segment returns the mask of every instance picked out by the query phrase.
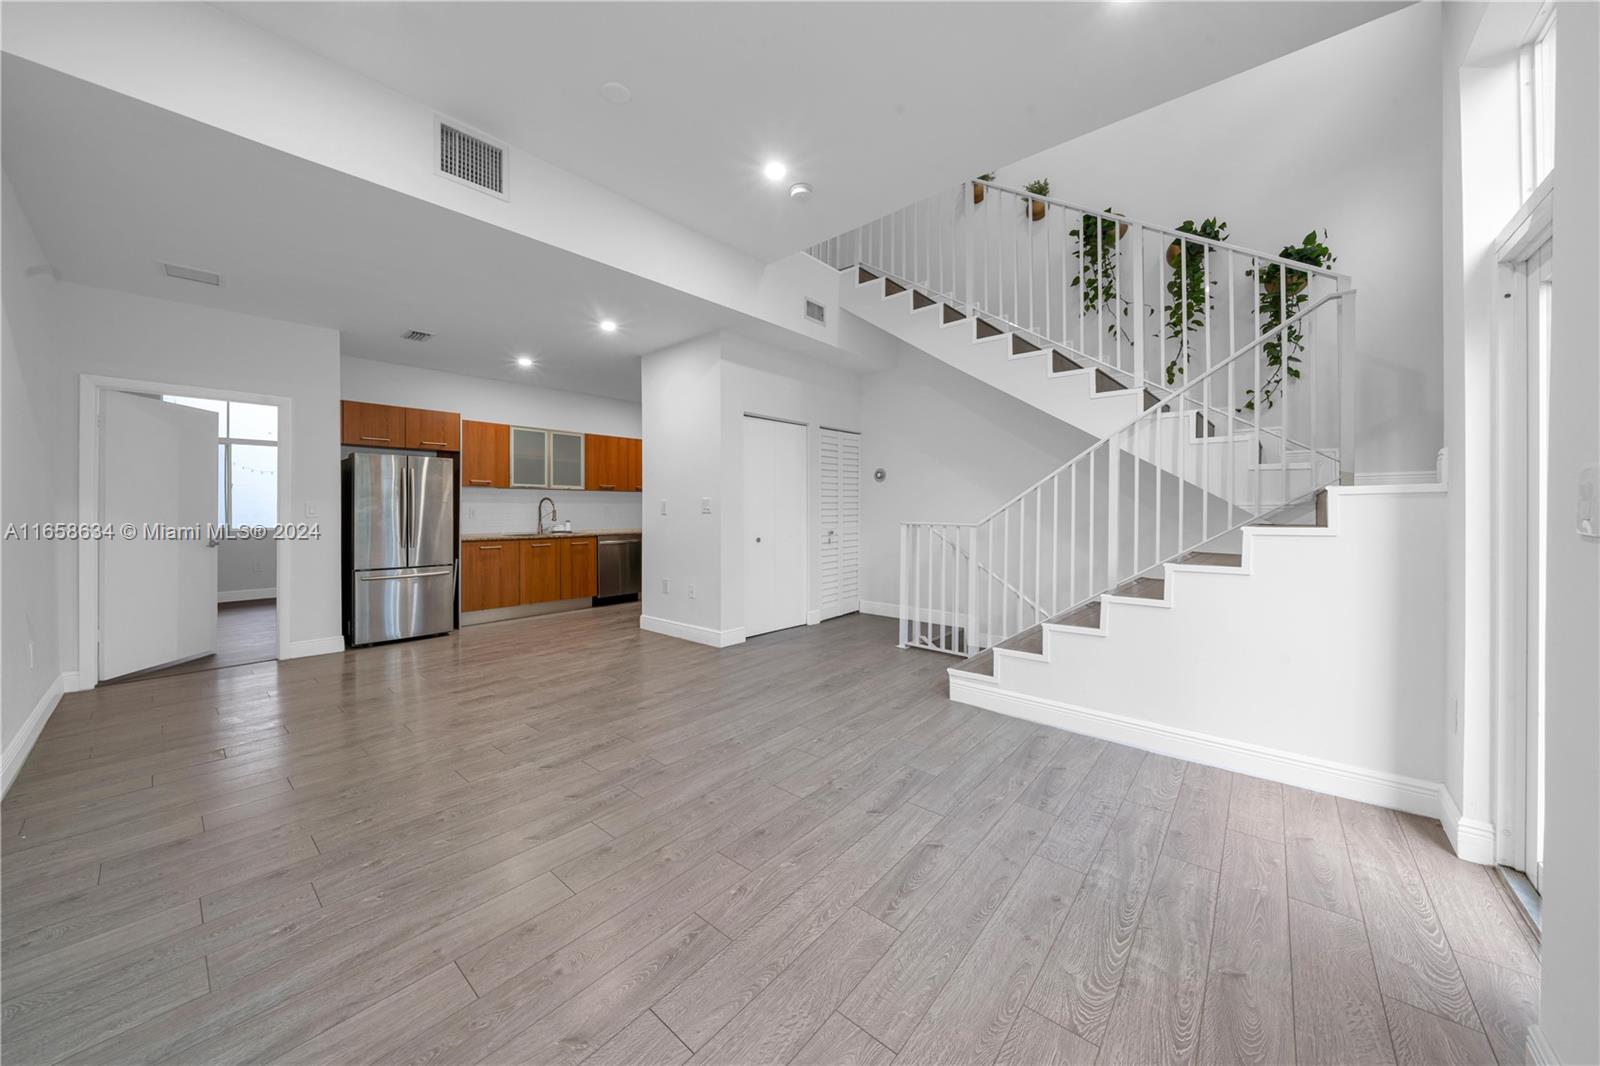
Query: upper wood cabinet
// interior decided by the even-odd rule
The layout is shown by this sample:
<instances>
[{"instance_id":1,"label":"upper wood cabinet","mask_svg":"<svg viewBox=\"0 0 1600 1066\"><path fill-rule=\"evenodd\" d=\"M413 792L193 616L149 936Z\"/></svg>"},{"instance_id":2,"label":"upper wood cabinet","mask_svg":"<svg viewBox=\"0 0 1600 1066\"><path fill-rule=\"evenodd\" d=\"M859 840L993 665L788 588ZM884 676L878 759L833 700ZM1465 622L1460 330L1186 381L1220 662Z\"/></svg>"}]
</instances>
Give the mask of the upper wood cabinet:
<instances>
[{"instance_id":1,"label":"upper wood cabinet","mask_svg":"<svg viewBox=\"0 0 1600 1066\"><path fill-rule=\"evenodd\" d=\"M463 486L510 488L510 427L505 424L461 420L461 477Z\"/></svg>"},{"instance_id":2,"label":"upper wood cabinet","mask_svg":"<svg viewBox=\"0 0 1600 1066\"><path fill-rule=\"evenodd\" d=\"M406 408L396 406L341 400L341 437L344 444L362 446L406 447L407 427Z\"/></svg>"},{"instance_id":3,"label":"upper wood cabinet","mask_svg":"<svg viewBox=\"0 0 1600 1066\"><path fill-rule=\"evenodd\" d=\"M459 414L452 412L405 408L406 448L454 452L459 452L461 444L461 420Z\"/></svg>"},{"instance_id":4,"label":"upper wood cabinet","mask_svg":"<svg viewBox=\"0 0 1600 1066\"><path fill-rule=\"evenodd\" d=\"M460 416L454 412L417 409L399 406L343 400L341 404L341 439L344 444L356 446L383 447L455 452L460 450Z\"/></svg>"},{"instance_id":5,"label":"upper wood cabinet","mask_svg":"<svg viewBox=\"0 0 1600 1066\"><path fill-rule=\"evenodd\" d=\"M585 489L599 491L642 491L642 443L639 439L595 434L586 434L584 443Z\"/></svg>"},{"instance_id":6,"label":"upper wood cabinet","mask_svg":"<svg viewBox=\"0 0 1600 1066\"><path fill-rule=\"evenodd\" d=\"M461 608L463 612L486 610L515 606L521 602L522 582L522 541L471 541L461 545Z\"/></svg>"}]
</instances>

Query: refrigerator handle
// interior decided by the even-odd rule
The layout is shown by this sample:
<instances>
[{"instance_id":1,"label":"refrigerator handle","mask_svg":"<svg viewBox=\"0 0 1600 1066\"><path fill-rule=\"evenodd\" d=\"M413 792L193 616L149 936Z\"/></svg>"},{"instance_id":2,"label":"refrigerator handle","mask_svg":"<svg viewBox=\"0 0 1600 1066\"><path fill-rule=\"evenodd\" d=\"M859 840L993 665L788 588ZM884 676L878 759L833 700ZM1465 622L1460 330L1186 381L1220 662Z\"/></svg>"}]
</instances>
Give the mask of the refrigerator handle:
<instances>
[{"instance_id":1,"label":"refrigerator handle","mask_svg":"<svg viewBox=\"0 0 1600 1066\"><path fill-rule=\"evenodd\" d=\"M402 457L404 474L402 480L403 535L405 548L405 565L410 566L415 565L415 553L412 528L412 503L413 483L412 479L413 465L409 457Z\"/></svg>"}]
</instances>

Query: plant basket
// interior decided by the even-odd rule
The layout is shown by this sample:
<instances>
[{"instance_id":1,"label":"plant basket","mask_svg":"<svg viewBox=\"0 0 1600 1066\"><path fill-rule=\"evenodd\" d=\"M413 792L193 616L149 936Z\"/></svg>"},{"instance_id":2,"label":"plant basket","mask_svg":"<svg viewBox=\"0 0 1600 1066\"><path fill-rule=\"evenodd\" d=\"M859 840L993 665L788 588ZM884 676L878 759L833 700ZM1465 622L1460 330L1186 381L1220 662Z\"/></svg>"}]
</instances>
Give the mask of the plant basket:
<instances>
[{"instance_id":1,"label":"plant basket","mask_svg":"<svg viewBox=\"0 0 1600 1066\"><path fill-rule=\"evenodd\" d=\"M1029 199L1027 206L1027 211L1031 220L1035 222L1042 221L1045 217L1048 205L1044 200L1038 199Z\"/></svg>"},{"instance_id":2,"label":"plant basket","mask_svg":"<svg viewBox=\"0 0 1600 1066\"><path fill-rule=\"evenodd\" d=\"M986 186L980 182L974 181L972 184L972 201L974 205L979 205L984 202L986 190Z\"/></svg>"}]
</instances>

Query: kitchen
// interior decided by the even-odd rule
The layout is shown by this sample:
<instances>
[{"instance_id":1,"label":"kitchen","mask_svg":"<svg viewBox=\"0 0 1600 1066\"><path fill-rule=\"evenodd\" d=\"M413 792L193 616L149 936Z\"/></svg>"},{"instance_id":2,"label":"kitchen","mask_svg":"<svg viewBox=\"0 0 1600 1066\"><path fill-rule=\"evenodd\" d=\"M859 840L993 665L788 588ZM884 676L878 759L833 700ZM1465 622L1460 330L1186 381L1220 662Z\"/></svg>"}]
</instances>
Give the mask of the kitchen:
<instances>
[{"instance_id":1,"label":"kitchen","mask_svg":"<svg viewBox=\"0 0 1600 1066\"><path fill-rule=\"evenodd\" d=\"M532 386L488 381L419 368L374 365L346 356L340 431L344 491L344 634L351 646L431 635L465 626L637 599L640 583L642 455L637 404ZM409 405L418 402L460 404L456 411Z\"/></svg>"}]
</instances>

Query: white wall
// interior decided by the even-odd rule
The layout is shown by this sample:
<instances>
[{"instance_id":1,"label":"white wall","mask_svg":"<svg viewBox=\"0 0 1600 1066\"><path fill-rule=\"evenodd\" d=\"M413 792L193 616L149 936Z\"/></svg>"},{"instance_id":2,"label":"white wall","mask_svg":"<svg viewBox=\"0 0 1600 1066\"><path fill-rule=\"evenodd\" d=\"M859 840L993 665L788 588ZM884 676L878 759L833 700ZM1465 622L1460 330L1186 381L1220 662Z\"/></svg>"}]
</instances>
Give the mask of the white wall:
<instances>
[{"instance_id":1,"label":"white wall","mask_svg":"<svg viewBox=\"0 0 1600 1066\"><path fill-rule=\"evenodd\" d=\"M862 558L863 600L875 611L894 612L898 603L899 525L900 521L975 522L1092 443L1089 436L953 368L918 349L901 344L897 363L890 369L862 377ZM883 483L872 481L872 472L879 467L887 472Z\"/></svg>"},{"instance_id":2,"label":"white wall","mask_svg":"<svg viewBox=\"0 0 1600 1066\"><path fill-rule=\"evenodd\" d=\"M859 379L854 374L820 364L810 358L739 335L718 332L644 357L642 381L645 449L644 474L643 627L719 646L743 641L743 416L751 413L803 423L808 427L807 500L808 613L815 618L820 599L816 540L819 476L817 455L820 427L860 430ZM711 514L702 513L702 498L711 500Z\"/></svg>"},{"instance_id":3,"label":"white wall","mask_svg":"<svg viewBox=\"0 0 1600 1066\"><path fill-rule=\"evenodd\" d=\"M1171 226L1216 215L1229 223L1232 243L1272 252L1299 241L1309 229L1328 229L1340 272L1351 274L1359 291L1357 470L1363 473L1432 470L1442 434L1438 185L1440 157L1438 4L1412 6L1000 169L998 182L1016 188L1035 178L1049 178L1055 196L1090 209L1112 207L1128 216ZM1128 65L1128 78L1144 76L1136 63Z\"/></svg>"},{"instance_id":4,"label":"white wall","mask_svg":"<svg viewBox=\"0 0 1600 1066\"><path fill-rule=\"evenodd\" d=\"M1596 337L1600 335L1600 272L1595 253L1600 246L1600 6L1563 1L1558 7L1556 200L1554 222L1554 319L1550 394L1548 570L1546 673L1547 728L1545 869L1540 1027L1560 1063L1600 1063L1600 854L1600 656L1600 540L1579 537L1574 524L1579 468L1600 463L1600 364L1596 357Z\"/></svg>"},{"instance_id":5,"label":"white wall","mask_svg":"<svg viewBox=\"0 0 1600 1066\"><path fill-rule=\"evenodd\" d=\"M340 526L337 458L339 454L339 339L336 331L60 282L55 289L57 398L53 413L52 472L58 511L77 517L78 509L79 443L79 375L90 374L188 388L224 390L285 397L292 407L288 429L290 502L279 522L317 522L321 538L279 545L280 592L291 600L286 632L290 655L318 653L343 647L340 626ZM67 669L77 669L78 579L75 554L62 583L63 658Z\"/></svg>"},{"instance_id":6,"label":"white wall","mask_svg":"<svg viewBox=\"0 0 1600 1066\"><path fill-rule=\"evenodd\" d=\"M1435 487L1372 486L1330 489L1328 529L1246 528L1242 572L1170 573L1166 605L1112 603L1104 606L1100 633L1048 632L1044 660L997 654L996 688L966 686L964 700L1078 731L1329 792L1436 816L1441 768L1444 569L1438 550L1446 514L1444 494Z\"/></svg>"},{"instance_id":7,"label":"white wall","mask_svg":"<svg viewBox=\"0 0 1600 1066\"><path fill-rule=\"evenodd\" d=\"M817 618L821 600L819 527L820 475L820 429L824 427L861 432L859 376L739 335L724 333L722 391L722 543L729 548L722 562L722 615L724 628L743 630L745 609L744 577L743 418L747 414L779 418L806 425L807 502L806 506L807 618Z\"/></svg>"},{"instance_id":8,"label":"white wall","mask_svg":"<svg viewBox=\"0 0 1600 1066\"><path fill-rule=\"evenodd\" d=\"M277 551L275 543L269 539L240 538L223 540L218 546L218 566L217 589L219 602L275 597L277 577L276 559Z\"/></svg>"},{"instance_id":9,"label":"white wall","mask_svg":"<svg viewBox=\"0 0 1600 1066\"><path fill-rule=\"evenodd\" d=\"M709 334L642 358L642 405L644 505L642 523L642 626L716 645L735 642L735 635L723 633L722 610L722 382L721 335ZM707 496L713 501L712 514L702 514L699 501ZM690 600L687 587L694 584L697 596Z\"/></svg>"},{"instance_id":10,"label":"white wall","mask_svg":"<svg viewBox=\"0 0 1600 1066\"><path fill-rule=\"evenodd\" d=\"M8 180L3 181L3 213L0 217L0 277L3 282L3 335L0 339L0 464L0 524L48 522L67 517L60 509L53 453L59 442L56 424L62 381L56 370L57 348L52 332L51 305L56 284L50 275L27 277L28 269L48 265ZM41 726L65 667L60 639L61 615L70 592L59 583L73 552L66 542L8 539L0 541L0 623L0 676L0 738L3 742L8 780L31 737L21 738L25 726ZM28 721L43 700L45 705L37 722ZM75 661L75 645L68 651Z\"/></svg>"},{"instance_id":11,"label":"white wall","mask_svg":"<svg viewBox=\"0 0 1600 1066\"><path fill-rule=\"evenodd\" d=\"M341 399L456 411L465 419L571 431L633 437L642 437L641 404L585 394L505 382L345 356L341 360ZM641 494L555 490L465 488L462 497L461 531L465 534L525 532L536 527L539 498L548 495L556 505L561 520L572 520L576 529L640 529Z\"/></svg>"}]
</instances>

